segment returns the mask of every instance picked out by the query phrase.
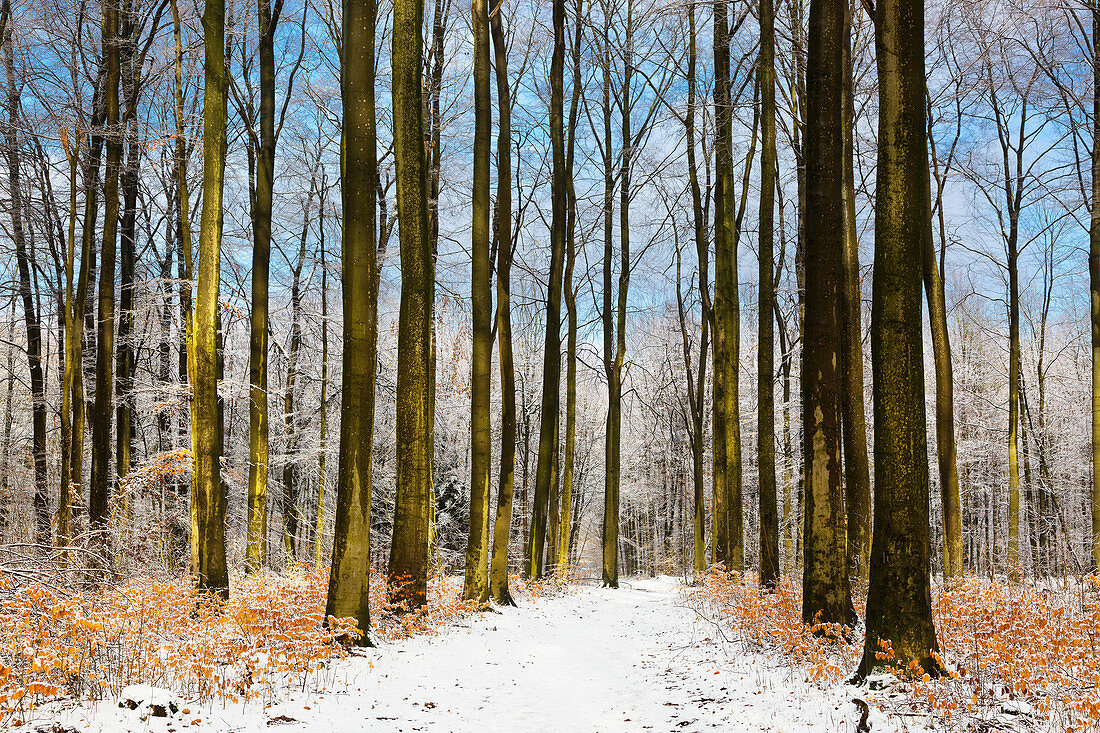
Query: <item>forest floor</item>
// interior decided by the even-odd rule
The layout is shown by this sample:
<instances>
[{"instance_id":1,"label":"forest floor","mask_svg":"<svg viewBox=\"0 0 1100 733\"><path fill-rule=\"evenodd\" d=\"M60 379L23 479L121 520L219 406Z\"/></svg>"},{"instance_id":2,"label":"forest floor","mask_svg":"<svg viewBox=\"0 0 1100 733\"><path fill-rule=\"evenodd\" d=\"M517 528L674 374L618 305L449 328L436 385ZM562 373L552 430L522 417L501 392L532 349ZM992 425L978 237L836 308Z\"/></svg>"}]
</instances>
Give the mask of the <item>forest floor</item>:
<instances>
[{"instance_id":1,"label":"forest floor","mask_svg":"<svg viewBox=\"0 0 1100 733\"><path fill-rule=\"evenodd\" d=\"M768 655L737 652L715 637L717 628L685 603L680 579L668 578L626 582L620 590L580 587L557 596L521 599L519 607L471 615L441 633L385 643L360 655L337 661L321 675L264 702L186 704L172 717L146 717L110 701L39 710L23 727L27 731L159 732L189 731L423 731L443 733L474 731L580 733L703 731L853 731L860 716L853 699L860 691L843 684L824 686L810 684ZM898 720L888 720L872 708L872 728L875 732L899 729Z\"/></svg>"}]
</instances>

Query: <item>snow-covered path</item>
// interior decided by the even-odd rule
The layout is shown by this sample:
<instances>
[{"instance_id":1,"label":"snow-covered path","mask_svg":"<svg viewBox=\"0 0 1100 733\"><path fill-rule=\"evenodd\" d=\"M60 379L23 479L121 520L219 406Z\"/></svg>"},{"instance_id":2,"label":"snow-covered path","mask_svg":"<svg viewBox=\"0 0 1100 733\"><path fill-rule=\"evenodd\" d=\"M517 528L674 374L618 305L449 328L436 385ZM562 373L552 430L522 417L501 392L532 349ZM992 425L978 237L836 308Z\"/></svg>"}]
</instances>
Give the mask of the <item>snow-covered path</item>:
<instances>
[{"instance_id":1,"label":"snow-covered path","mask_svg":"<svg viewBox=\"0 0 1100 733\"><path fill-rule=\"evenodd\" d=\"M66 721L90 731L259 730L366 731L606 733L642 731L851 731L858 716L849 689L819 690L798 681L763 657L730 653L708 637L710 632L681 601L677 579L664 578L626 584L618 590L586 588L565 596L524 602L520 608L475 615L468 625L382 647L336 666L324 692L295 692L265 709L256 704L241 707L203 706L175 719L136 720L131 712L102 705L95 710L71 710ZM889 729L880 718L873 730Z\"/></svg>"}]
</instances>

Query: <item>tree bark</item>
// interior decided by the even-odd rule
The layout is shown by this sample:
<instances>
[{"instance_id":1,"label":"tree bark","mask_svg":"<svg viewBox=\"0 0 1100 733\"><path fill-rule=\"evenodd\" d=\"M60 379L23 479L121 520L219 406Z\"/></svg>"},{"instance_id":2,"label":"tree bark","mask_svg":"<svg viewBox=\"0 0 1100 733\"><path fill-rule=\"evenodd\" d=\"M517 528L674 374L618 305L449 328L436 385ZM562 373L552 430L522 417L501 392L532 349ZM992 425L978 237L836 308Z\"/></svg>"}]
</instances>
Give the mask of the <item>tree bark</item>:
<instances>
[{"instance_id":1,"label":"tree bark","mask_svg":"<svg viewBox=\"0 0 1100 733\"><path fill-rule=\"evenodd\" d=\"M473 0L472 13L473 42L474 130L471 245L472 258L471 281L472 326L471 391L471 488L469 530L466 558L463 598L483 602L489 598L488 572L490 505L491 422L490 417L492 336L492 311L490 245L490 172L491 113L489 9L487 0Z\"/></svg>"},{"instance_id":2,"label":"tree bark","mask_svg":"<svg viewBox=\"0 0 1100 733\"><path fill-rule=\"evenodd\" d=\"M70 167L69 223L65 257L65 310L64 367L62 378L61 431L62 429L59 494L56 535L58 547L66 547L73 538L72 509L74 493L78 494L82 470L72 462L74 450L79 438L81 455L83 451L83 419L77 420L77 411L82 412L82 395L77 403L77 385L81 375L81 334L83 322L76 319L77 304L74 292L77 204L77 178L81 146L81 133L77 129L73 138L63 128L62 140ZM80 434L78 439L76 427L79 423Z\"/></svg>"},{"instance_id":3,"label":"tree bark","mask_svg":"<svg viewBox=\"0 0 1100 733\"><path fill-rule=\"evenodd\" d=\"M841 455L841 379L840 356L842 342L844 217L842 196L843 174L843 47L847 0L811 0L809 15L805 157L807 169L805 260L806 264L805 331L801 373L804 474L805 478L802 617L805 622L854 624L856 620L849 583L847 535Z\"/></svg>"},{"instance_id":4,"label":"tree bark","mask_svg":"<svg viewBox=\"0 0 1100 733\"><path fill-rule=\"evenodd\" d=\"M123 135L120 116L120 85L121 71L120 48L122 41L119 3L109 2L103 6L103 52L106 66L105 89L106 159L103 190L104 202L104 220L98 277L99 281L95 371L95 386L92 422L91 476L89 504L89 528L105 532L108 520L111 484L111 450L113 401L115 317L115 271L119 218L119 181L123 147Z\"/></svg>"},{"instance_id":5,"label":"tree bark","mask_svg":"<svg viewBox=\"0 0 1100 733\"><path fill-rule=\"evenodd\" d=\"M557 450L557 426L560 401L561 336L560 332L562 283L566 244L566 208L564 120L564 89L565 13L564 0L552 0L553 45L550 74L550 131L552 154L551 198L552 205L550 268L548 273L540 428L531 527L529 532L525 572L528 578L541 578L544 571L544 547L546 540L554 455Z\"/></svg>"},{"instance_id":6,"label":"tree bark","mask_svg":"<svg viewBox=\"0 0 1100 733\"><path fill-rule=\"evenodd\" d=\"M572 530L572 509L575 469L577 379L578 315L573 280L576 258L577 197L574 185L575 148L582 84L581 68L583 27L583 0L577 0L574 12L574 34L572 50L572 87L567 129L566 158L567 243L563 289L567 312L566 381L566 402L565 431L562 464L562 483L557 553L555 564L558 578L567 579L570 571L570 538Z\"/></svg>"},{"instance_id":7,"label":"tree bark","mask_svg":"<svg viewBox=\"0 0 1100 733\"><path fill-rule=\"evenodd\" d=\"M758 380L758 453L759 481L759 543L760 585L769 589L777 585L780 575L777 499L775 464L774 374L774 207L776 160L776 117L774 63L775 40L774 29L774 8L772 0L759 0L760 48L757 72L761 99L761 153L759 219Z\"/></svg>"},{"instance_id":8,"label":"tree bark","mask_svg":"<svg viewBox=\"0 0 1100 733\"><path fill-rule=\"evenodd\" d=\"M303 337L301 322L302 307L301 277L306 255L306 246L312 201L317 189L316 170L312 176L305 204L297 261L292 270L291 301L291 328L290 341L287 357L287 371L283 401L283 419L285 439L285 451L282 474L282 493L281 497L284 553L288 563L297 561L300 543L299 533L301 529L299 460L297 455L300 433L298 423L298 377Z\"/></svg>"},{"instance_id":9,"label":"tree bark","mask_svg":"<svg viewBox=\"0 0 1100 733\"><path fill-rule=\"evenodd\" d=\"M1089 259L1091 342L1092 361L1091 370L1092 398L1091 431L1092 465L1091 515L1092 539L1092 570L1100 570L1100 64L1093 63L1093 86L1094 90L1093 117L1092 182L1089 236ZM1093 58L1100 58L1100 5L1092 5L1092 17Z\"/></svg>"},{"instance_id":10,"label":"tree bark","mask_svg":"<svg viewBox=\"0 0 1100 733\"><path fill-rule=\"evenodd\" d=\"M517 420L510 301L510 276L513 253L511 183L511 101L507 61L507 47L501 16L502 8L490 16L490 30L493 41L499 115L497 149L496 248L497 252L496 315L500 361L501 391L502 402L500 460L497 507L495 518L489 586L490 596L500 605L514 605L508 586L509 555L514 487Z\"/></svg>"},{"instance_id":11,"label":"tree bark","mask_svg":"<svg viewBox=\"0 0 1100 733\"><path fill-rule=\"evenodd\" d=\"M31 263L25 240L21 183L21 159L18 136L20 97L14 69L14 46L10 21L4 25L2 42L5 71L8 85L7 106L8 117L5 132L6 155L9 179L10 214L19 280L18 293L22 302L27 336L27 355L32 404L32 454L34 466L34 541L46 545L50 540L50 518L48 504L48 469L46 453L46 428L47 410L42 350L42 329L31 280ZM4 0L2 14L6 20L11 17L10 0Z\"/></svg>"},{"instance_id":12,"label":"tree bark","mask_svg":"<svg viewBox=\"0 0 1100 733\"><path fill-rule=\"evenodd\" d=\"M374 0L359 1L346 0L341 4L344 33L341 61L341 93L344 113L341 188L343 216L342 245L343 339L340 435L333 548L325 616L353 616L364 633L356 643L369 646L369 596L372 469L376 366L377 362L377 297L380 273L376 247L375 193L378 186L375 93L375 44L377 8Z\"/></svg>"},{"instance_id":13,"label":"tree bark","mask_svg":"<svg viewBox=\"0 0 1100 733\"><path fill-rule=\"evenodd\" d=\"M843 209L844 223L842 262L843 273L841 357L842 429L846 490L848 563L852 577L867 579L871 543L871 490L864 401L862 322L862 295L856 222L853 130L855 126L852 69L851 32L851 11L845 13L842 76L842 115L841 128L843 151Z\"/></svg>"},{"instance_id":14,"label":"tree bark","mask_svg":"<svg viewBox=\"0 0 1100 733\"><path fill-rule=\"evenodd\" d=\"M202 17L205 52L205 65L203 129L203 189L196 296L190 365L193 399L192 413L194 465L192 472L192 527L191 548L192 572L197 578L199 588L227 598L229 583L225 543L226 491L222 483L220 465L223 437L223 421L218 397L219 359L220 262L223 221L223 190L226 146L227 73L225 63L225 0L207 0Z\"/></svg>"},{"instance_id":15,"label":"tree bark","mask_svg":"<svg viewBox=\"0 0 1100 733\"><path fill-rule=\"evenodd\" d=\"M245 571L257 572L266 564L268 523L267 492L270 466L269 458L268 359L269 316L268 302L270 263L273 180L276 145L275 120L275 78L274 37L282 4L281 0L275 0L274 9L271 0L257 0L258 46L260 81L259 126L259 143L255 163L255 188L251 213L253 236L249 364L249 466L247 504Z\"/></svg>"},{"instance_id":16,"label":"tree bark","mask_svg":"<svg viewBox=\"0 0 1100 733\"><path fill-rule=\"evenodd\" d=\"M881 651L880 640L890 642L893 656L887 663L903 667L915 660L927 673L936 674L943 669L934 657L938 649L931 609L929 499L921 312L922 253L931 223L925 94L924 6L922 0L879 0L876 9L876 55L880 82L874 267L871 332L876 480L872 548L864 652L858 673L862 677L886 665L875 656Z\"/></svg>"},{"instance_id":17,"label":"tree bark","mask_svg":"<svg viewBox=\"0 0 1100 733\"><path fill-rule=\"evenodd\" d=\"M327 403L328 399L328 372L329 352L328 329L328 280L324 221L326 204L327 183L323 176L319 206L319 247L321 278L321 338L322 344L319 424L318 490L315 523L315 553L314 562L316 567L322 567L324 548L323 536L325 492L327 485L328 417Z\"/></svg>"},{"instance_id":18,"label":"tree bark","mask_svg":"<svg viewBox=\"0 0 1100 733\"><path fill-rule=\"evenodd\" d=\"M115 479L118 483L123 515L128 523L132 516L132 496L126 484L133 460L134 435L132 393L134 389L135 355L132 341L136 258L137 201L141 158L141 143L136 119L143 80L141 74L144 64L144 56L136 47L136 19L133 3L125 3L122 21L122 72L121 83L124 90L125 110L122 123L127 145L125 166L121 170L122 209L119 235L119 260L120 272L119 307L117 316L116 393Z\"/></svg>"},{"instance_id":19,"label":"tree bark","mask_svg":"<svg viewBox=\"0 0 1100 733\"><path fill-rule=\"evenodd\" d=\"M713 420L714 502L714 561L724 564L726 570L739 573L743 568L743 521L741 501L741 448L739 414L739 296L738 292L736 202L733 171L733 135L730 66L730 40L726 0L716 0L714 5L715 141L715 254Z\"/></svg>"},{"instance_id":20,"label":"tree bark","mask_svg":"<svg viewBox=\"0 0 1100 733\"><path fill-rule=\"evenodd\" d=\"M948 579L961 576L964 571L964 553L961 520L961 505L954 418L953 370L944 285L941 270L937 265L937 256L930 231L923 248L923 278L928 308L936 378L936 424L937 450L943 518L943 553L944 575ZM943 195L943 186L934 138L930 125L928 138L931 152L932 170L938 181L936 206L942 259L947 240Z\"/></svg>"},{"instance_id":21,"label":"tree bark","mask_svg":"<svg viewBox=\"0 0 1100 733\"><path fill-rule=\"evenodd\" d=\"M427 209L427 170L423 140L423 107L421 91L423 0L397 0L394 5L392 40L392 100L402 280L398 335L398 354L396 452L397 468L394 523L388 574L392 600L412 610L426 603L428 559L428 527L431 510L431 456L434 444L429 421L429 362L434 272Z\"/></svg>"}]
</instances>

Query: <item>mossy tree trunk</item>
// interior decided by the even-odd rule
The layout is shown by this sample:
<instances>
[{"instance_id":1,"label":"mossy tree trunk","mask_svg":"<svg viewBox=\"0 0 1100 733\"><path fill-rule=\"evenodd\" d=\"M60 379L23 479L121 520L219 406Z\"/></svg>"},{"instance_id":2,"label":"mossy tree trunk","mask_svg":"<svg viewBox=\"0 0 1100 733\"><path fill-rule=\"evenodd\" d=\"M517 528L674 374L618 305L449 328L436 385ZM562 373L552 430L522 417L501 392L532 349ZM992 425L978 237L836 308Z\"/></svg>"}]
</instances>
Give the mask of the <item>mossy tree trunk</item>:
<instances>
[{"instance_id":1,"label":"mossy tree trunk","mask_svg":"<svg viewBox=\"0 0 1100 733\"><path fill-rule=\"evenodd\" d=\"M494 51L499 116L497 149L498 183L495 218L495 230L497 257L496 303L496 322L500 359L501 397L502 401L500 459L497 506L494 521L489 587L490 596L500 605L515 605L508 587L509 554L513 508L517 419L510 300L511 283L510 276L513 252L511 182L511 100L507 61L507 47L500 10L493 13L489 21Z\"/></svg>"},{"instance_id":2,"label":"mossy tree trunk","mask_svg":"<svg viewBox=\"0 0 1100 733\"><path fill-rule=\"evenodd\" d=\"M779 582L780 572L775 454L774 381L774 212L776 160L776 117L774 55L775 50L774 5L772 0L759 0L760 46L757 73L761 104L761 153L758 246L759 267L758 330L758 459L759 481L759 547L760 585L770 589Z\"/></svg>"},{"instance_id":3,"label":"mossy tree trunk","mask_svg":"<svg viewBox=\"0 0 1100 733\"><path fill-rule=\"evenodd\" d=\"M871 508L870 475L865 415L862 328L862 293L856 224L853 129L855 124L853 92L851 40L851 12L845 14L842 75L842 117L841 128L843 152L842 187L844 226L842 261L843 291L842 296L841 376L844 470L847 517L848 563L852 577L867 579L871 539Z\"/></svg>"},{"instance_id":4,"label":"mossy tree trunk","mask_svg":"<svg viewBox=\"0 0 1100 733\"><path fill-rule=\"evenodd\" d=\"M377 9L374 0L344 0L342 4L343 42L341 57L341 92L343 107L341 186L343 216L342 247L343 339L340 435L333 548L325 616L355 617L364 633L357 643L368 646L369 612L370 536L373 437L377 354L377 299L379 276L376 243L375 193L378 186L375 93L375 32Z\"/></svg>"},{"instance_id":5,"label":"mossy tree trunk","mask_svg":"<svg viewBox=\"0 0 1100 733\"><path fill-rule=\"evenodd\" d=\"M943 519L943 562L945 578L960 577L964 571L964 551L961 520L961 503L954 418L953 370L943 274L947 238L946 217L944 209L944 188L947 170L954 158L954 144L950 149L947 160L943 166L937 154L935 137L932 133L930 120L929 136L931 171L936 178L935 208L940 242L939 261L937 266L937 253L931 236L926 238L923 251L923 276L933 348L936 380L936 415L937 451ZM960 138L962 119L960 113L955 142Z\"/></svg>"},{"instance_id":6,"label":"mossy tree trunk","mask_svg":"<svg viewBox=\"0 0 1100 733\"><path fill-rule=\"evenodd\" d=\"M492 338L492 310L490 248L490 175L491 111L489 10L487 0L474 0L472 4L474 113L473 177L471 241L472 262L471 275L472 331L471 386L471 489L469 531L466 554L463 598L483 602L489 598L488 570L490 513L491 422L490 417Z\"/></svg>"},{"instance_id":7,"label":"mossy tree trunk","mask_svg":"<svg viewBox=\"0 0 1100 733\"><path fill-rule=\"evenodd\" d=\"M1091 211L1089 231L1089 257L1091 344L1092 361L1091 368L1092 401L1091 412L1092 483L1091 488L1092 570L1100 569L1100 64L1093 63L1093 86L1094 92L1093 115L1093 129ZM1100 58L1100 2L1091 5L1092 22L1093 58Z\"/></svg>"},{"instance_id":8,"label":"mossy tree trunk","mask_svg":"<svg viewBox=\"0 0 1100 733\"><path fill-rule=\"evenodd\" d=\"M59 495L56 532L57 546L66 547L72 539L72 511L73 497L81 480L80 469L75 472L72 457L77 438L75 427L78 422L76 412L84 406L73 399L78 395L76 385L80 379L82 354L81 344L82 320L77 320L76 300L74 296L74 283L76 260L77 179L81 147L81 134L77 130L71 139L67 130L62 129L62 141L69 164L70 181L68 236L65 252L64 335L64 365L61 390L61 449ZM80 419L80 449L83 453L83 420Z\"/></svg>"},{"instance_id":9,"label":"mossy tree trunk","mask_svg":"<svg viewBox=\"0 0 1100 733\"><path fill-rule=\"evenodd\" d=\"M548 272L540 427L531 525L526 556L526 577L531 578L541 577L544 571L547 527L555 457L557 450L557 427L560 402L561 335L560 331L562 283L566 244L566 218L564 104L565 0L552 0L553 45L550 74L550 131L552 154L550 267Z\"/></svg>"},{"instance_id":10,"label":"mossy tree trunk","mask_svg":"<svg viewBox=\"0 0 1100 733\"><path fill-rule=\"evenodd\" d=\"M253 237L249 361L249 466L247 504L245 570L254 573L266 564L268 523L267 492L269 473L268 345L269 325L268 293L269 289L272 205L276 146L276 128L274 37L282 7L282 0L257 0L258 44L257 50L260 76L259 137L251 141L255 149L255 188L251 204L252 233Z\"/></svg>"},{"instance_id":11,"label":"mossy tree trunk","mask_svg":"<svg viewBox=\"0 0 1100 733\"><path fill-rule=\"evenodd\" d=\"M32 456L34 467L34 540L41 544L49 543L51 530L48 503L48 468L46 452L47 430L47 415L45 371L43 366L41 322L32 285L32 261L27 246L23 222L23 203L21 191L21 158L18 138L20 95L14 67L14 44L10 20L11 12L10 2L6 0L0 13L4 20L2 46L7 84L7 118L5 128L5 154L8 171L10 217L18 274L18 297L22 302L27 338L27 357L32 405Z\"/></svg>"},{"instance_id":12,"label":"mossy tree trunk","mask_svg":"<svg viewBox=\"0 0 1100 733\"><path fill-rule=\"evenodd\" d=\"M189 371L192 384L192 440L194 456L192 475L192 528L191 547L192 569L200 589L228 597L229 583L225 543L226 491L221 479L220 463L223 441L221 411L218 397L219 359L220 258L223 221L223 193L226 141L227 72L225 62L225 0L207 0L202 17L205 53L203 133L203 188L196 297Z\"/></svg>"},{"instance_id":13,"label":"mossy tree trunk","mask_svg":"<svg viewBox=\"0 0 1100 733\"><path fill-rule=\"evenodd\" d=\"M929 489L923 360L921 287L923 250L931 225L928 155L923 0L879 0L876 9L876 53L880 83L875 238L871 333L874 409L875 488L873 533L864 651L858 674L863 677L884 664L878 657L881 640L891 643L894 664L904 666L914 660L934 675L940 668L933 655L939 651L932 619L930 576Z\"/></svg>"},{"instance_id":14,"label":"mossy tree trunk","mask_svg":"<svg viewBox=\"0 0 1100 733\"><path fill-rule=\"evenodd\" d=\"M326 255L325 228L326 198L328 190L327 181L323 176L320 194L318 227L319 235L319 250L321 277L321 338L322 346L320 386L318 480L317 500L315 510L314 548L314 565L321 568L324 554L324 510L327 482L328 422L328 389L329 375L328 371L329 355L328 320L328 277Z\"/></svg>"},{"instance_id":15,"label":"mossy tree trunk","mask_svg":"<svg viewBox=\"0 0 1100 733\"><path fill-rule=\"evenodd\" d=\"M106 162L103 187L104 217L98 278L97 324L94 397L92 423L91 475L89 503L89 528L104 532L108 521L111 487L111 468L114 386L115 292L115 271L119 218L119 180L123 149L123 136L120 112L121 46L123 42L120 21L120 2L112 0L103 4L103 51L106 68L105 87Z\"/></svg>"},{"instance_id":16,"label":"mossy tree trunk","mask_svg":"<svg viewBox=\"0 0 1100 733\"><path fill-rule=\"evenodd\" d=\"M715 121L715 255L713 409L713 476L714 486L713 509L714 562L723 563L727 571L741 572L743 563L743 519L741 503L741 448L739 414L739 296L738 291L736 201L733 165L733 143L732 82L730 75L730 35L726 0L715 0L713 16L714 27Z\"/></svg>"},{"instance_id":17,"label":"mossy tree trunk","mask_svg":"<svg viewBox=\"0 0 1100 733\"><path fill-rule=\"evenodd\" d=\"M193 384L190 374L194 366L194 315L192 293L193 263L193 243L191 225L188 161L191 150L186 135L183 75L183 54L182 27L177 0L170 0L173 22L175 72L174 76L175 156L176 191L177 263L179 279L179 306L181 319L184 325L182 342L179 349L178 373L181 382L187 384L192 390L189 408L180 419L180 430L195 457L195 418ZM197 505L192 493L190 508L190 525L194 536ZM197 566L194 550L196 543L190 542L192 568ZM182 545L186 538L181 529L177 535Z\"/></svg>"},{"instance_id":18,"label":"mossy tree trunk","mask_svg":"<svg viewBox=\"0 0 1100 733\"><path fill-rule=\"evenodd\" d=\"M298 412L298 383L301 353L303 345L301 280L307 252L307 236L310 226L312 202L318 188L316 168L312 175L305 204L297 258L292 270L291 297L291 323L289 348L287 354L287 370L283 399L283 422L285 438L285 453L282 474L282 531L285 560L289 563L296 562L298 558L302 526L299 502L301 487L298 455L300 435Z\"/></svg>"},{"instance_id":19,"label":"mossy tree trunk","mask_svg":"<svg viewBox=\"0 0 1100 733\"><path fill-rule=\"evenodd\" d=\"M423 104L421 92L423 0L396 0L393 12L392 49L392 93L398 216L400 222L401 296L398 332L398 357L396 447L397 468L394 523L387 577L393 601L413 610L426 602L428 563L428 532L431 510L431 456L434 444L429 425L429 365L434 271L428 218L427 175L423 135Z\"/></svg>"},{"instance_id":20,"label":"mossy tree trunk","mask_svg":"<svg viewBox=\"0 0 1100 733\"><path fill-rule=\"evenodd\" d=\"M805 332L801 374L804 472L805 479L802 617L807 622L855 624L856 618L849 584L847 534L841 452L841 343L842 339L844 218L842 197L843 171L843 48L847 0L811 0L809 16L805 158L807 168Z\"/></svg>"},{"instance_id":21,"label":"mossy tree trunk","mask_svg":"<svg viewBox=\"0 0 1100 733\"><path fill-rule=\"evenodd\" d=\"M679 289L679 271L677 279L678 311L682 335L691 424L691 435L693 494L692 528L693 532L693 571L697 576L706 570L706 509L704 480L706 372L709 342L709 328L713 318L709 288L709 253L707 203L703 195L696 152L697 56L697 34L695 5L689 2L687 7L689 27L687 67L687 108L684 118L688 173L692 200L693 232L698 263L698 284L701 303L699 352L696 376L691 375L691 360L685 308ZM677 252L677 265L679 269L681 255Z\"/></svg>"},{"instance_id":22,"label":"mossy tree trunk","mask_svg":"<svg viewBox=\"0 0 1100 733\"><path fill-rule=\"evenodd\" d=\"M80 262L75 293L71 301L72 327L66 330L67 339L71 335L74 340L71 355L66 353L66 367L72 371L67 382L71 396L72 419L70 437L67 443L68 487L62 499L66 506L59 506L58 539L71 538L71 530L77 507L81 504L84 473L84 451L87 411L84 384L84 327L94 248L94 238L98 191L98 178L103 146L103 136L97 130L103 123L105 111L102 96L103 85L97 82L94 90L90 132L87 151L82 173L82 186L84 190L83 213L80 242Z\"/></svg>"},{"instance_id":23,"label":"mossy tree trunk","mask_svg":"<svg viewBox=\"0 0 1100 733\"><path fill-rule=\"evenodd\" d=\"M567 243L563 289L567 312L566 377L566 414L561 479L560 518L555 566L558 577L563 579L568 577L570 561L570 538L572 530L572 511L575 465L577 379L578 316L574 283L573 279L576 260L577 197L574 185L575 146L582 87L581 65L583 30L583 0L577 0L574 12L574 33L572 49L572 84L570 108L567 127L566 153Z\"/></svg>"}]
</instances>

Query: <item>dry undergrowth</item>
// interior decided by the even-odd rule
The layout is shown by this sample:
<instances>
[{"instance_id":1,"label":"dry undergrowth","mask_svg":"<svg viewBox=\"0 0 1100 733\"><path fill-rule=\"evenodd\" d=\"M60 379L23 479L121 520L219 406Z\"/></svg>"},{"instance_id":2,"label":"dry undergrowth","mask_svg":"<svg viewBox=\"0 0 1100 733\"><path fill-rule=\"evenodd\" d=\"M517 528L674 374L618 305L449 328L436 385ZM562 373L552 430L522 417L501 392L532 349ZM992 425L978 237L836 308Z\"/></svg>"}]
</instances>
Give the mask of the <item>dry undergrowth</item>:
<instances>
[{"instance_id":1,"label":"dry undergrowth","mask_svg":"<svg viewBox=\"0 0 1100 733\"><path fill-rule=\"evenodd\" d=\"M919 668L900 669L899 680L876 699L886 713L930 720L940 730L981 729L1075 731L1100 729L1100 580L1092 576L1057 592L1032 585L968 578L933 588L934 613L942 657L952 672L951 678L932 679ZM862 630L825 625L807 625L801 621L801 590L787 577L773 594L760 592L753 577L740 578L721 572L709 572L688 594L688 602L729 641L746 650L770 653L808 681L827 687L844 681L857 667L863 648ZM880 659L890 661L889 643L880 640ZM864 598L857 598L857 608L862 618Z\"/></svg>"},{"instance_id":2,"label":"dry undergrowth","mask_svg":"<svg viewBox=\"0 0 1100 733\"><path fill-rule=\"evenodd\" d=\"M188 700L236 702L270 698L281 689L323 682L332 662L349 654L337 639L360 633L351 619L324 619L328 571L303 567L284 575L265 574L238 579L226 604L196 593L188 581L161 582L139 577L104 590L79 592L43 584L13 584L0 578L0 688L0 725L19 723L34 707L59 698L103 699L115 697L127 684L147 684L167 689ZM434 634L472 612L476 605L461 600L461 578L435 576L429 583L427 606L406 614L389 605L382 576L374 575L371 582L371 639L389 641L425 634Z\"/></svg>"}]
</instances>

